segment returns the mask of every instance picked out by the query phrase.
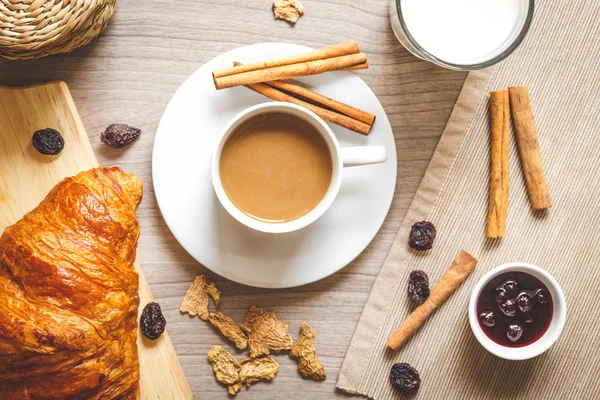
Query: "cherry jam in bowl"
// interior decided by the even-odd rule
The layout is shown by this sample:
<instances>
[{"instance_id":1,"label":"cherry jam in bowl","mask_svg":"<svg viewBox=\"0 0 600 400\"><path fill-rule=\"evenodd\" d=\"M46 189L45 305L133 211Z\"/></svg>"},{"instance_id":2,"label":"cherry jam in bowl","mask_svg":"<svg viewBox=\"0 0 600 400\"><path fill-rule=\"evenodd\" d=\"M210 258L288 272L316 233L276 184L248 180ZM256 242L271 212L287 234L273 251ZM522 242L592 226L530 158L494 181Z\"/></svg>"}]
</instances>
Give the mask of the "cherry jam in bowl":
<instances>
[{"instance_id":1,"label":"cherry jam in bowl","mask_svg":"<svg viewBox=\"0 0 600 400\"><path fill-rule=\"evenodd\" d=\"M566 303L564 295L557 281L544 270L534 265L525 263L510 263L496 267L481 278L473 290L469 306L469 319L472 331L478 340L488 351L502 358L513 360L519 360L532 358L546 351L560 336L566 321Z\"/></svg>"}]
</instances>

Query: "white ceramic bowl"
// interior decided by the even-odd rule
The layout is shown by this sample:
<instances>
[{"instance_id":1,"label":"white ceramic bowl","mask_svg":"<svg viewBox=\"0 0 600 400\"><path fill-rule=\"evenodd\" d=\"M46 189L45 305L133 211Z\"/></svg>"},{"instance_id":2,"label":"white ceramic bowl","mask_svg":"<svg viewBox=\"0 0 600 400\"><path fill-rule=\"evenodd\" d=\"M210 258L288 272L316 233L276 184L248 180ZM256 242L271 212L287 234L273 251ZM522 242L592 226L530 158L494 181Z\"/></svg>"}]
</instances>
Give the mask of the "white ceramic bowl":
<instances>
[{"instance_id":1,"label":"white ceramic bowl","mask_svg":"<svg viewBox=\"0 0 600 400\"><path fill-rule=\"evenodd\" d=\"M279 102L270 102L256 105L248 108L235 116L229 124L224 128L213 154L211 168L213 188L219 200L228 213L241 223L255 230L268 233L283 233L295 231L311 224L324 214L333 202L339 191L342 179L342 171L344 167L348 167L381 163L387 160L386 148L382 146L364 146L341 148L335 136L327 124L319 117L308 109L294 104ZM257 220L240 211L228 197L221 183L219 165L223 147L230 134L242 123L250 118L261 114L274 112L290 114L302 118L316 128L328 145L332 158L333 171L330 185L324 197L316 207L303 216L295 220L279 223L271 223Z\"/></svg>"},{"instance_id":2,"label":"white ceramic bowl","mask_svg":"<svg viewBox=\"0 0 600 400\"><path fill-rule=\"evenodd\" d=\"M475 286L472 292L469 305L469 322L474 335L484 348L496 356L510 360L523 360L535 357L543 353L554 344L562 332L566 321L566 302L564 294L557 281L547 272L541 268L531 264L519 262L513 262L496 267L483 276ZM540 280L547 288L550 293L553 304L553 312L551 324L541 338L531 344L521 347L508 347L500 345L489 338L482 329L478 320L477 309L477 301L482 290L488 282L497 276L507 272L522 272L530 274Z\"/></svg>"}]
</instances>

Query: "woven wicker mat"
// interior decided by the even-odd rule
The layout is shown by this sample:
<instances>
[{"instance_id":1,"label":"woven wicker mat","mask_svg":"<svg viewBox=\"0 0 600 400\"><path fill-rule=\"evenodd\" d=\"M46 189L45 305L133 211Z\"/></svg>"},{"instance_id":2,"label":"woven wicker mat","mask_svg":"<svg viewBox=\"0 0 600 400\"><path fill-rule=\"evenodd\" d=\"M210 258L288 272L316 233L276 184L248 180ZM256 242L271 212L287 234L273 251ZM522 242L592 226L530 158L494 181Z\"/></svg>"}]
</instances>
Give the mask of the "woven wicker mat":
<instances>
[{"instance_id":1,"label":"woven wicker mat","mask_svg":"<svg viewBox=\"0 0 600 400\"><path fill-rule=\"evenodd\" d=\"M600 2L596 0L537 1L533 26L524 43L511 57L491 70L470 73L424 178L373 288L347 353L337 384L340 389L379 400L402 398L392 388L389 381L390 366L396 362L408 362L420 371L422 382L417 399L488 399L492 398L547 399L600 399L600 124ZM562 335L551 349L537 358L525 361L506 361L487 353L470 332L467 315L468 298L475 282L494 266L511 261L531 262L549 271L561 284L567 299L567 323ZM532 213L514 139L511 134L510 190L507 237L494 241L484 239L488 193L490 132L488 114L489 91L515 85L529 86L553 207L546 213ZM409 271L416 269L425 270L434 284L462 247L480 259L477 268L467 280L400 351L386 350L385 339L398 327L409 311L406 289ZM434 249L423 255L411 253L406 245L411 224L424 219L434 222L438 231Z\"/></svg>"}]
</instances>

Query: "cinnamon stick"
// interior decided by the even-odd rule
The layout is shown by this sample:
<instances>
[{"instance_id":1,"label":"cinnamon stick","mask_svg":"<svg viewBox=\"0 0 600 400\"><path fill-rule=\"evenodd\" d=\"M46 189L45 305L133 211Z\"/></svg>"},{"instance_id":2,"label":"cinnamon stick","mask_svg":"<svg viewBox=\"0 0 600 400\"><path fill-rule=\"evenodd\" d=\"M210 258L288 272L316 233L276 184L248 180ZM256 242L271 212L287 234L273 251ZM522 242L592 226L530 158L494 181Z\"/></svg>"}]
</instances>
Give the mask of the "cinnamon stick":
<instances>
[{"instance_id":1,"label":"cinnamon stick","mask_svg":"<svg viewBox=\"0 0 600 400\"><path fill-rule=\"evenodd\" d=\"M544 175L544 171L540 149L529 96L529 92L527 87L509 87L510 102L517 141L529 196L533 209L538 210L551 208L551 204L548 186Z\"/></svg>"},{"instance_id":2,"label":"cinnamon stick","mask_svg":"<svg viewBox=\"0 0 600 400\"><path fill-rule=\"evenodd\" d=\"M509 184L509 147L510 119L510 106L508 89L500 91L491 91L490 96L491 132L491 160L490 189L486 238L496 238L503 237L505 234L508 204Z\"/></svg>"},{"instance_id":3,"label":"cinnamon stick","mask_svg":"<svg viewBox=\"0 0 600 400\"><path fill-rule=\"evenodd\" d=\"M321 59L292 64L288 64L274 67L243 72L225 76L215 77L213 72L213 78L216 90L220 90L226 88L283 79L319 74L330 71L338 70L364 64L368 61L364 53L357 53L355 54L345 55L336 57Z\"/></svg>"},{"instance_id":4,"label":"cinnamon stick","mask_svg":"<svg viewBox=\"0 0 600 400\"><path fill-rule=\"evenodd\" d=\"M318 49L310 52L288 57L279 58L271 60L241 65L216 71L213 72L213 79L219 78L236 74L292 64L304 63L309 61L320 60L352 54L360 53L358 45L355 41L347 41Z\"/></svg>"},{"instance_id":5,"label":"cinnamon stick","mask_svg":"<svg viewBox=\"0 0 600 400\"><path fill-rule=\"evenodd\" d=\"M299 85L283 81L273 81L262 84L245 85L250 89L274 100L288 102L302 106L314 112L323 119L367 136L370 131L376 116L371 114L329 98L312 91ZM314 104L295 97L281 90L304 97L308 100L319 104ZM236 60L233 66L239 66L244 65ZM338 112L332 112L322 106L330 108ZM370 123L360 124L365 121L370 121Z\"/></svg>"},{"instance_id":6,"label":"cinnamon stick","mask_svg":"<svg viewBox=\"0 0 600 400\"><path fill-rule=\"evenodd\" d=\"M300 85L294 83L283 81L271 81L265 83L268 85L296 95L301 96L311 101L319 104L364 123L370 126L375 122L375 115L340 102L310 90Z\"/></svg>"},{"instance_id":7,"label":"cinnamon stick","mask_svg":"<svg viewBox=\"0 0 600 400\"><path fill-rule=\"evenodd\" d=\"M279 101L287 102L299 105L308 109L324 119L335 124L364 135L368 135L372 126L365 123L342 114L325 109L294 97L264 83L255 83L246 85L250 89L274 100Z\"/></svg>"},{"instance_id":8,"label":"cinnamon stick","mask_svg":"<svg viewBox=\"0 0 600 400\"><path fill-rule=\"evenodd\" d=\"M368 69L369 67L368 62L365 62L365 63L352 66L351 67L343 68L340 70L346 71L359 70L364 69Z\"/></svg>"},{"instance_id":9,"label":"cinnamon stick","mask_svg":"<svg viewBox=\"0 0 600 400\"><path fill-rule=\"evenodd\" d=\"M477 261L474 257L464 250L462 250L454 260L452 264L437 284L433 287L427 300L414 310L395 332L388 338L387 344L391 349L396 350L403 346L411 336L413 336L433 312L447 300L450 296L464 281L475 268Z\"/></svg>"}]
</instances>

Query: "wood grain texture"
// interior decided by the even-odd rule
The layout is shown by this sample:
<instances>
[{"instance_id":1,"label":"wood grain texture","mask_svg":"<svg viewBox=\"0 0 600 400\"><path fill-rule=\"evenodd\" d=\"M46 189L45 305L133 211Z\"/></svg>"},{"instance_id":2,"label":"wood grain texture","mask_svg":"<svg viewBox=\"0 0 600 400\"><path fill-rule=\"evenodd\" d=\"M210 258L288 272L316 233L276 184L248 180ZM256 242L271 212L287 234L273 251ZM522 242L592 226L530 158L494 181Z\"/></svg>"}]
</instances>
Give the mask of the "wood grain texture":
<instances>
[{"instance_id":1,"label":"wood grain texture","mask_svg":"<svg viewBox=\"0 0 600 400\"><path fill-rule=\"evenodd\" d=\"M1 178L0 183L0 233L7 226L15 222L40 203L54 186L64 178L98 166L97 162L67 86L64 82L55 82L21 89L0 87L0 174ZM157 342L146 340L139 329L137 341L139 352L140 374L140 399L147 400L166 398L177 400L192 399L192 394L166 331ZM45 156L38 153L31 144L31 132L47 127L52 127L60 132L65 140L65 149L58 156ZM139 277L140 314L143 307L153 299L139 262L134 264Z\"/></svg>"},{"instance_id":2,"label":"wood grain texture","mask_svg":"<svg viewBox=\"0 0 600 400\"><path fill-rule=\"evenodd\" d=\"M270 0L233 1L181 0L177 2L120 0L114 18L105 32L88 46L67 55L55 56L35 61L0 61L0 85L26 85L58 79L68 82L98 161L104 165L118 165L141 176L146 193L138 211L142 231L138 251L138 256L155 298L163 307L172 341L196 399L228 399L227 390L216 382L206 356L212 344L222 344L240 359L244 357L208 324L178 312L179 305L195 275L207 272L223 292L222 312L241 322L248 306L253 304L275 310L282 321L289 323L292 336L297 337L303 320L307 320L315 329L317 351L329 377L323 383L301 379L294 360L285 355L275 356L281 367L273 383L258 383L236 396L245 399L327 399L347 396L335 390L335 381L354 330L374 281L426 168L464 81L465 73L444 70L414 57L397 42L389 26L387 0L304 0L305 14L293 28L283 21L273 21ZM392 207L382 228L372 243L354 262L331 277L307 286L283 290L254 289L224 280L202 267L183 250L168 230L156 205L151 178L151 153L155 131L165 106L180 84L193 72L212 58L230 49L252 43L275 41L301 44L317 48L355 38L369 60L370 69L356 72L373 90L383 105L394 131L398 154L398 182ZM117 122L127 123L141 128L143 132L139 140L123 150L112 150L100 142L99 135L107 125Z\"/></svg>"}]
</instances>

